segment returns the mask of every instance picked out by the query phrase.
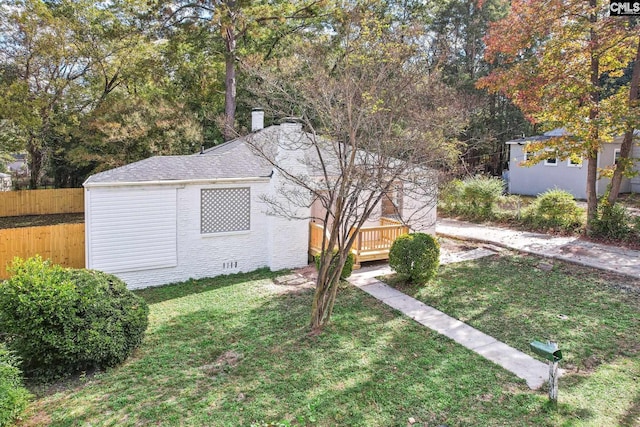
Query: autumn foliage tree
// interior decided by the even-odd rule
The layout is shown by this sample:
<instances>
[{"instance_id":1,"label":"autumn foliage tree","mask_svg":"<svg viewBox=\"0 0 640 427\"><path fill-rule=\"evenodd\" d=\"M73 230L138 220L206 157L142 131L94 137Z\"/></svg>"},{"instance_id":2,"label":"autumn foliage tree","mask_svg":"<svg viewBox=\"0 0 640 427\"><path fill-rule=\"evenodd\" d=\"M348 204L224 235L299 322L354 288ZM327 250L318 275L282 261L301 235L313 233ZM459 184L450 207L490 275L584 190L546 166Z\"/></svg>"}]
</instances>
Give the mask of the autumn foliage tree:
<instances>
[{"instance_id":1,"label":"autumn foliage tree","mask_svg":"<svg viewBox=\"0 0 640 427\"><path fill-rule=\"evenodd\" d=\"M338 292L340 275L359 230L375 215L383 197L399 191L406 197L420 202L423 208L435 201L436 175L434 167L442 165L451 157L452 148L451 137L463 128L465 115L454 92L441 83L437 74L425 67L419 48L420 33L409 25L397 28L389 16L378 12L373 3L338 12L330 30L300 43L287 59L280 59L276 64L258 65L254 71L256 100L275 116L298 116L304 125L308 136L294 141L283 150L288 153L310 153L299 161L284 161L282 156L256 143L254 147L273 165L279 176L289 183L285 199L295 207L309 206L310 200L316 200L325 210L324 217L317 219L326 226L324 247L337 249L336 253L328 250L322 254L312 307L311 329L320 330L330 319ZM411 225L428 220L426 216L401 219ZM274 206L274 212L289 216L289 206ZM306 167L300 172L295 166L306 161ZM308 170L316 171L310 177Z\"/></svg>"},{"instance_id":2,"label":"autumn foliage tree","mask_svg":"<svg viewBox=\"0 0 640 427\"><path fill-rule=\"evenodd\" d=\"M513 0L509 14L505 18L492 24L485 40L487 45L486 58L498 66L489 76L480 80L479 87L502 93L514 101L532 122L542 123L549 127L564 127L567 134L532 146L530 151L538 153L530 158L530 162L537 162L550 154L546 150L551 150L561 158L575 157L587 159L588 229L597 212L596 182L598 178L597 155L603 144L611 142L614 137L639 126L637 94L635 100L629 100L631 86L630 82L611 82L621 76L635 59L640 36L634 20L621 17L608 17L608 1L596 0L554 0L548 1ZM628 164L624 157L620 164Z\"/></svg>"}]
</instances>

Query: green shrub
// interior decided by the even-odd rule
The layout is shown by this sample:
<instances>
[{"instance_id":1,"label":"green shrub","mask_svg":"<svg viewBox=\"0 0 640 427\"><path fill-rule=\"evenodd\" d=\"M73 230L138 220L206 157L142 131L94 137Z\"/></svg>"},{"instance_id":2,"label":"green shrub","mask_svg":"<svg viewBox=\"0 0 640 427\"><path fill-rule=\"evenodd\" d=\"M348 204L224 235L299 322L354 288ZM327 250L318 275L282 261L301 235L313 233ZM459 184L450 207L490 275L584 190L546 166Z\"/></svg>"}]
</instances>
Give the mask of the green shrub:
<instances>
[{"instance_id":1,"label":"green shrub","mask_svg":"<svg viewBox=\"0 0 640 427\"><path fill-rule=\"evenodd\" d=\"M560 189L551 189L539 195L533 203L524 210L523 215L523 222L528 225L538 229L546 229L566 231L574 231L580 228L583 224L583 211L577 204L572 194Z\"/></svg>"},{"instance_id":2,"label":"green shrub","mask_svg":"<svg viewBox=\"0 0 640 427\"><path fill-rule=\"evenodd\" d=\"M438 208L443 212L457 214L461 214L461 207L464 184L461 180L456 179L449 182L443 186L438 195Z\"/></svg>"},{"instance_id":3,"label":"green shrub","mask_svg":"<svg viewBox=\"0 0 640 427\"><path fill-rule=\"evenodd\" d=\"M439 265L440 247L436 239L430 235L423 233L414 233L400 236L396 239L391 248L389 256L389 265L398 275L402 279L414 283L425 283L435 276Z\"/></svg>"},{"instance_id":4,"label":"green shrub","mask_svg":"<svg viewBox=\"0 0 640 427\"><path fill-rule=\"evenodd\" d=\"M633 230L638 237L640 237L640 216L633 216L632 221L632 226Z\"/></svg>"},{"instance_id":5,"label":"green shrub","mask_svg":"<svg viewBox=\"0 0 640 427\"><path fill-rule=\"evenodd\" d=\"M497 202L501 199L504 188L504 184L501 178L481 176L467 178L463 181L457 180L452 181L443 187L439 195L440 201L440 207L443 212L459 215L471 219L492 219L495 215Z\"/></svg>"},{"instance_id":6,"label":"green shrub","mask_svg":"<svg viewBox=\"0 0 640 427\"><path fill-rule=\"evenodd\" d=\"M0 328L5 332L8 346L17 353L22 360L25 373L47 379L91 369L114 366L125 360L140 343L147 325L148 307L145 301L128 290L123 282L114 276L97 271L69 269L51 265L38 257L25 260L15 259L11 271L14 276L0 284Z\"/></svg>"},{"instance_id":7,"label":"green shrub","mask_svg":"<svg viewBox=\"0 0 640 427\"><path fill-rule=\"evenodd\" d=\"M631 216L625 207L618 203L610 205L604 197L598 206L598 215L592 222L590 232L592 236L615 240L624 240L632 236L634 228Z\"/></svg>"},{"instance_id":8,"label":"green shrub","mask_svg":"<svg viewBox=\"0 0 640 427\"><path fill-rule=\"evenodd\" d=\"M345 279L351 276L355 260L353 253L349 252L346 260L340 275L340 279ZM329 271L330 275L335 265L337 262L337 250L333 250L331 265ZM320 267L321 255L316 255L314 259L315 260L316 268L319 269Z\"/></svg>"},{"instance_id":9,"label":"green shrub","mask_svg":"<svg viewBox=\"0 0 640 427\"><path fill-rule=\"evenodd\" d=\"M5 345L0 343L0 426L10 425L25 409L31 396L22 383L22 373L18 367L18 362L14 355L6 349Z\"/></svg>"}]
</instances>

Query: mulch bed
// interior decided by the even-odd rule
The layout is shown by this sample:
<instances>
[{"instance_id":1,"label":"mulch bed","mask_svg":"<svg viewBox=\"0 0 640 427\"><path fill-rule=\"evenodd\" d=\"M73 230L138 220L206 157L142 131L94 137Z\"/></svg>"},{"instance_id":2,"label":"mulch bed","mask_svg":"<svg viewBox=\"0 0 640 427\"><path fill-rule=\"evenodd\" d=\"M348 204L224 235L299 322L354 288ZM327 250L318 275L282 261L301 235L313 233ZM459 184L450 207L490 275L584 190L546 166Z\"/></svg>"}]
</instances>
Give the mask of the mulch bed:
<instances>
[{"instance_id":1,"label":"mulch bed","mask_svg":"<svg viewBox=\"0 0 640 427\"><path fill-rule=\"evenodd\" d=\"M37 215L6 217L0 217L0 229L17 228L54 225L68 223L84 223L84 213L67 213L65 214Z\"/></svg>"}]
</instances>

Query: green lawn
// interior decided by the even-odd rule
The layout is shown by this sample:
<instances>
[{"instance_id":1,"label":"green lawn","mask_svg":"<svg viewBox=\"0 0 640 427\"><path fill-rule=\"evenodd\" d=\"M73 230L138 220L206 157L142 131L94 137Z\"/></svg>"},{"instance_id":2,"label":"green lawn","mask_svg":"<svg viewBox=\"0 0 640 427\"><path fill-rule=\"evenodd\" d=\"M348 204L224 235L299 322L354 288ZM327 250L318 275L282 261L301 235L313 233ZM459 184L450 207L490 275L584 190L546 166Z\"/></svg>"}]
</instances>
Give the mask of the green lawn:
<instances>
[{"instance_id":1,"label":"green lawn","mask_svg":"<svg viewBox=\"0 0 640 427\"><path fill-rule=\"evenodd\" d=\"M612 303L618 293L610 291L605 304L598 293L599 315L571 319L579 310L562 310L571 321L588 323L570 330L581 331L593 356L610 355L601 364L561 379L559 412L549 411L544 392L531 392L523 381L494 364L406 318L349 285L342 287L331 326L318 336L308 336L308 321L311 299L310 291L291 292L291 287L274 285L269 279L273 273L259 272L253 274L195 281L139 292L150 304L150 325L143 345L127 363L115 369L48 389L31 406L22 425L111 425L312 426L406 426L411 417L421 426L477 426L636 425L639 405L638 384L640 365L634 358L638 343L638 297L624 294ZM497 299L478 290L475 296L465 294L482 272L491 270L499 277L509 277L504 286L522 294L528 291L515 285L524 268L534 270L528 258L507 258L500 262L493 260L443 267L437 282L418 294L436 295L454 316L465 317L461 306L470 305L467 320L513 344L528 343L530 333L522 324L536 325L547 313L524 304L500 311L506 313L521 311L524 315L500 320L489 316ZM600 349L606 338L591 338L587 331L605 326L618 346L612 350ZM583 296L570 291L543 297L560 298L573 307ZM571 347L566 349L568 363L580 364ZM546 275L561 275L557 272L537 273L536 280L547 281ZM581 282L593 279L586 271L574 279ZM557 335L561 345L569 343L561 333ZM597 297L584 293L589 302ZM465 289L454 296L453 288ZM504 271L513 262L513 271ZM492 320L475 322L486 317Z\"/></svg>"},{"instance_id":2,"label":"green lawn","mask_svg":"<svg viewBox=\"0 0 640 427\"><path fill-rule=\"evenodd\" d=\"M550 272L540 267L550 263L533 256L507 254L460 264L442 266L438 277L425 286L413 287L398 283L394 277L387 278L388 282L418 299L518 349L529 353L529 342L535 339L557 341L565 357L560 365L568 371L560 383L560 416L556 417L557 425L622 426L640 426L640 362L637 357L640 350L640 281L557 261Z\"/></svg>"}]
</instances>

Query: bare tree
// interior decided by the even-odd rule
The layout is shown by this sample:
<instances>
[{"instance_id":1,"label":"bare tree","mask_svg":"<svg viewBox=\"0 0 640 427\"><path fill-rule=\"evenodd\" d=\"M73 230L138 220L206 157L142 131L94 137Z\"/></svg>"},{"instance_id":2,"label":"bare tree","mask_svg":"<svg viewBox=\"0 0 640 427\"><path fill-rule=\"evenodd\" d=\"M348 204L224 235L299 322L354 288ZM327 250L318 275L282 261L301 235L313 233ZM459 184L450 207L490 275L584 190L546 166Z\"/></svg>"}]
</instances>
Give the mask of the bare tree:
<instances>
[{"instance_id":1,"label":"bare tree","mask_svg":"<svg viewBox=\"0 0 640 427\"><path fill-rule=\"evenodd\" d=\"M311 328L318 331L329 321L337 295L340 274L359 230L377 213L384 197L402 197L405 205L412 208L397 211L403 222L418 228L434 225L423 222L434 217L431 211L436 195L437 167L454 158L455 142L449 137L458 133L464 124L464 113L459 109L456 94L439 82L438 77L423 66L418 47L419 34L407 27L401 28L362 7L342 13L340 20L324 35L302 44L286 61L280 60L277 66L253 68L246 64L255 77L256 83L252 90L272 115L298 117L307 132L287 132L293 125L281 127L286 134L275 149L267 137L249 137L248 141L259 154L274 166L282 197L270 201L274 213L292 217L308 216L311 201L322 204L324 215L319 219L326 227L323 248L337 248L335 252L327 250L322 253L311 317Z\"/></svg>"}]
</instances>

